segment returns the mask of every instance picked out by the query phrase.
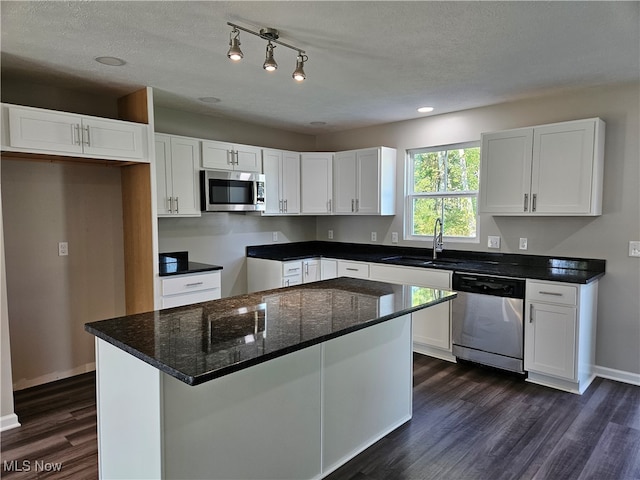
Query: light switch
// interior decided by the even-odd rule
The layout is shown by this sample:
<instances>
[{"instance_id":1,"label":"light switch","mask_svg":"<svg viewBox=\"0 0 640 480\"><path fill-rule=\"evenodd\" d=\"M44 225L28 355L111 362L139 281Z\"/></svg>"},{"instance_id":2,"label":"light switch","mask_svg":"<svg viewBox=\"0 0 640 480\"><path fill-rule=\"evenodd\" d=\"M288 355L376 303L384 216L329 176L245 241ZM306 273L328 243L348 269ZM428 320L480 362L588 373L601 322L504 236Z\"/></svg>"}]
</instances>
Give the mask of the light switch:
<instances>
[{"instance_id":1,"label":"light switch","mask_svg":"<svg viewBox=\"0 0 640 480\"><path fill-rule=\"evenodd\" d=\"M632 257L640 257L640 241L630 241L629 244L629 256Z\"/></svg>"},{"instance_id":2,"label":"light switch","mask_svg":"<svg viewBox=\"0 0 640 480\"><path fill-rule=\"evenodd\" d=\"M68 256L68 242L59 242L58 245L58 255L61 256Z\"/></svg>"}]
</instances>

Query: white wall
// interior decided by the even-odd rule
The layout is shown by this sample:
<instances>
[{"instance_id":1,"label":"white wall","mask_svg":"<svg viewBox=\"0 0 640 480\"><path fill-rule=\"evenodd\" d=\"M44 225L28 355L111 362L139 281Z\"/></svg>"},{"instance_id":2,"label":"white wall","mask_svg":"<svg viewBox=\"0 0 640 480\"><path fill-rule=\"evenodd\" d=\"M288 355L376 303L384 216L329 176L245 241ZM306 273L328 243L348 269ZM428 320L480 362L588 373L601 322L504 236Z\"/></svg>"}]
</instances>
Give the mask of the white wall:
<instances>
[{"instance_id":1,"label":"white wall","mask_svg":"<svg viewBox=\"0 0 640 480\"><path fill-rule=\"evenodd\" d=\"M9 327L7 299L5 259L3 224L1 206L1 192L0 194L0 431L19 426L17 418L14 412L14 405L12 381L10 336Z\"/></svg>"},{"instance_id":2,"label":"white wall","mask_svg":"<svg viewBox=\"0 0 640 480\"><path fill-rule=\"evenodd\" d=\"M404 157L407 149L479 140L481 132L498 130L600 116L606 123L603 215L595 218L545 218L480 216L480 244L448 243L444 247L451 249L487 251L487 235L501 235L503 252L524 253L518 250L518 237L528 237L529 254L596 258L607 259L607 272L600 285L597 344L597 365L633 373L640 373L640 259L628 257L628 240L640 240L640 209L639 126L640 85L629 85L568 91L560 94L419 119L318 136L317 148L321 150L340 150L381 145L398 148L397 187L398 215L392 218L317 217L317 239L327 240L327 229L333 229L335 241L370 243L370 231L377 231L379 243L390 244L391 231L403 232ZM401 240L400 245L430 248L430 244Z\"/></svg>"},{"instance_id":3,"label":"white wall","mask_svg":"<svg viewBox=\"0 0 640 480\"><path fill-rule=\"evenodd\" d=\"M19 389L90 370L94 362L94 338L84 331L84 323L124 314L124 265L120 169L111 167L12 160L2 155L2 196L6 257L7 290L9 301L9 322L14 386ZM61 240L68 242L69 256L58 257L58 244Z\"/></svg>"}]
</instances>

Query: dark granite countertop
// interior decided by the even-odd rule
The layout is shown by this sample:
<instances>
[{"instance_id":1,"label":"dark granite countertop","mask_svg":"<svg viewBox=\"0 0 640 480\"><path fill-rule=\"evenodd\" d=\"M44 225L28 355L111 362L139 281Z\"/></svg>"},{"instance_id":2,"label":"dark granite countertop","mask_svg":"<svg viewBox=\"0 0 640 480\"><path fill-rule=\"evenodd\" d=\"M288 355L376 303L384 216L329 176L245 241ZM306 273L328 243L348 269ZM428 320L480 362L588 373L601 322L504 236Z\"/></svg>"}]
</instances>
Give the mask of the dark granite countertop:
<instances>
[{"instance_id":1,"label":"dark granite countertop","mask_svg":"<svg viewBox=\"0 0 640 480\"><path fill-rule=\"evenodd\" d=\"M589 283L605 275L605 260L593 259L481 252L446 250L438 254L438 261L432 262L432 248L420 248L334 242L310 241L281 244L273 244L247 247L246 254L250 257L284 261L316 257L322 257L366 262L419 267L473 273L581 284Z\"/></svg>"},{"instance_id":2,"label":"dark granite countertop","mask_svg":"<svg viewBox=\"0 0 640 480\"><path fill-rule=\"evenodd\" d=\"M205 272L210 271L222 270L223 266L221 266L189 261L188 256L188 252L184 251L176 252L159 253L159 276L170 276Z\"/></svg>"},{"instance_id":3,"label":"dark granite countertop","mask_svg":"<svg viewBox=\"0 0 640 480\"><path fill-rule=\"evenodd\" d=\"M434 289L347 278L338 278L291 287L276 289L185 306L88 323L84 326L86 331L172 376L190 385L196 385L302 349L454 298L456 293Z\"/></svg>"}]
</instances>

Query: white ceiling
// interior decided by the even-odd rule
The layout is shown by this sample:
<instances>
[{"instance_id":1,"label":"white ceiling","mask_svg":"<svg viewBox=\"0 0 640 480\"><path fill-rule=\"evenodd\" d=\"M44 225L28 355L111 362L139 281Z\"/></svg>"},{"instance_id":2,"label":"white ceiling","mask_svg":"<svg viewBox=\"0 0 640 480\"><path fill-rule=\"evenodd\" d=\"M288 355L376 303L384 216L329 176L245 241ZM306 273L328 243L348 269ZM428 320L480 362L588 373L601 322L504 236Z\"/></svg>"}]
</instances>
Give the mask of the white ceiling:
<instances>
[{"instance_id":1,"label":"white ceiling","mask_svg":"<svg viewBox=\"0 0 640 480\"><path fill-rule=\"evenodd\" d=\"M354 128L420 117L415 108L425 105L435 106L434 115L574 88L640 80L640 2L482 2L272 1L247 2L141 1L16 1L1 1L1 27L2 75L117 97L143 86L153 86L156 105L218 116L224 116L308 134ZM306 82L292 81L296 52L279 45L274 52L280 68L274 74L263 71L265 41L245 33L240 34L245 59L236 65L226 58L230 30L227 20L255 30L268 26L280 30L280 39L307 51ZM93 61L98 56L116 56L128 61L124 67L108 67ZM219 104L203 104L198 97L219 97ZM326 122L326 126L312 126L310 122Z\"/></svg>"}]
</instances>

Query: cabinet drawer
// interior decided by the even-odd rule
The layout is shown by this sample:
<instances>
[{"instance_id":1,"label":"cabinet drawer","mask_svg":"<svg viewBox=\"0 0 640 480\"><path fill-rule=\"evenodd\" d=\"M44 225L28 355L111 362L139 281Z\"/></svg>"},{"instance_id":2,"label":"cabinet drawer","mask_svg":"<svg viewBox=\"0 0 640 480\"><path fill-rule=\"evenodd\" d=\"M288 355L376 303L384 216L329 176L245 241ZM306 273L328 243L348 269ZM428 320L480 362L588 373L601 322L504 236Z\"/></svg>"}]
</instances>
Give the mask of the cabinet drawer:
<instances>
[{"instance_id":1,"label":"cabinet drawer","mask_svg":"<svg viewBox=\"0 0 640 480\"><path fill-rule=\"evenodd\" d=\"M161 299L161 308L169 308L187 305L220 299L221 297L221 292L220 288L214 288L214 289L195 291L187 293L163 297Z\"/></svg>"},{"instance_id":2,"label":"cabinet drawer","mask_svg":"<svg viewBox=\"0 0 640 480\"><path fill-rule=\"evenodd\" d=\"M534 301L567 305L577 305L577 286L552 283L532 282L527 282L526 291L526 296L529 301Z\"/></svg>"},{"instance_id":3,"label":"cabinet drawer","mask_svg":"<svg viewBox=\"0 0 640 480\"><path fill-rule=\"evenodd\" d=\"M291 261L287 262L282 262L282 269L283 285L286 286L302 283L302 261ZM287 284L286 282L290 282Z\"/></svg>"},{"instance_id":4,"label":"cabinet drawer","mask_svg":"<svg viewBox=\"0 0 640 480\"><path fill-rule=\"evenodd\" d=\"M162 295L164 296L211 289L220 288L221 285L220 272L207 273L190 275L184 275L162 279Z\"/></svg>"},{"instance_id":5,"label":"cabinet drawer","mask_svg":"<svg viewBox=\"0 0 640 480\"><path fill-rule=\"evenodd\" d=\"M338 261L338 276L344 276L358 278L369 278L369 264L356 262Z\"/></svg>"}]
</instances>

